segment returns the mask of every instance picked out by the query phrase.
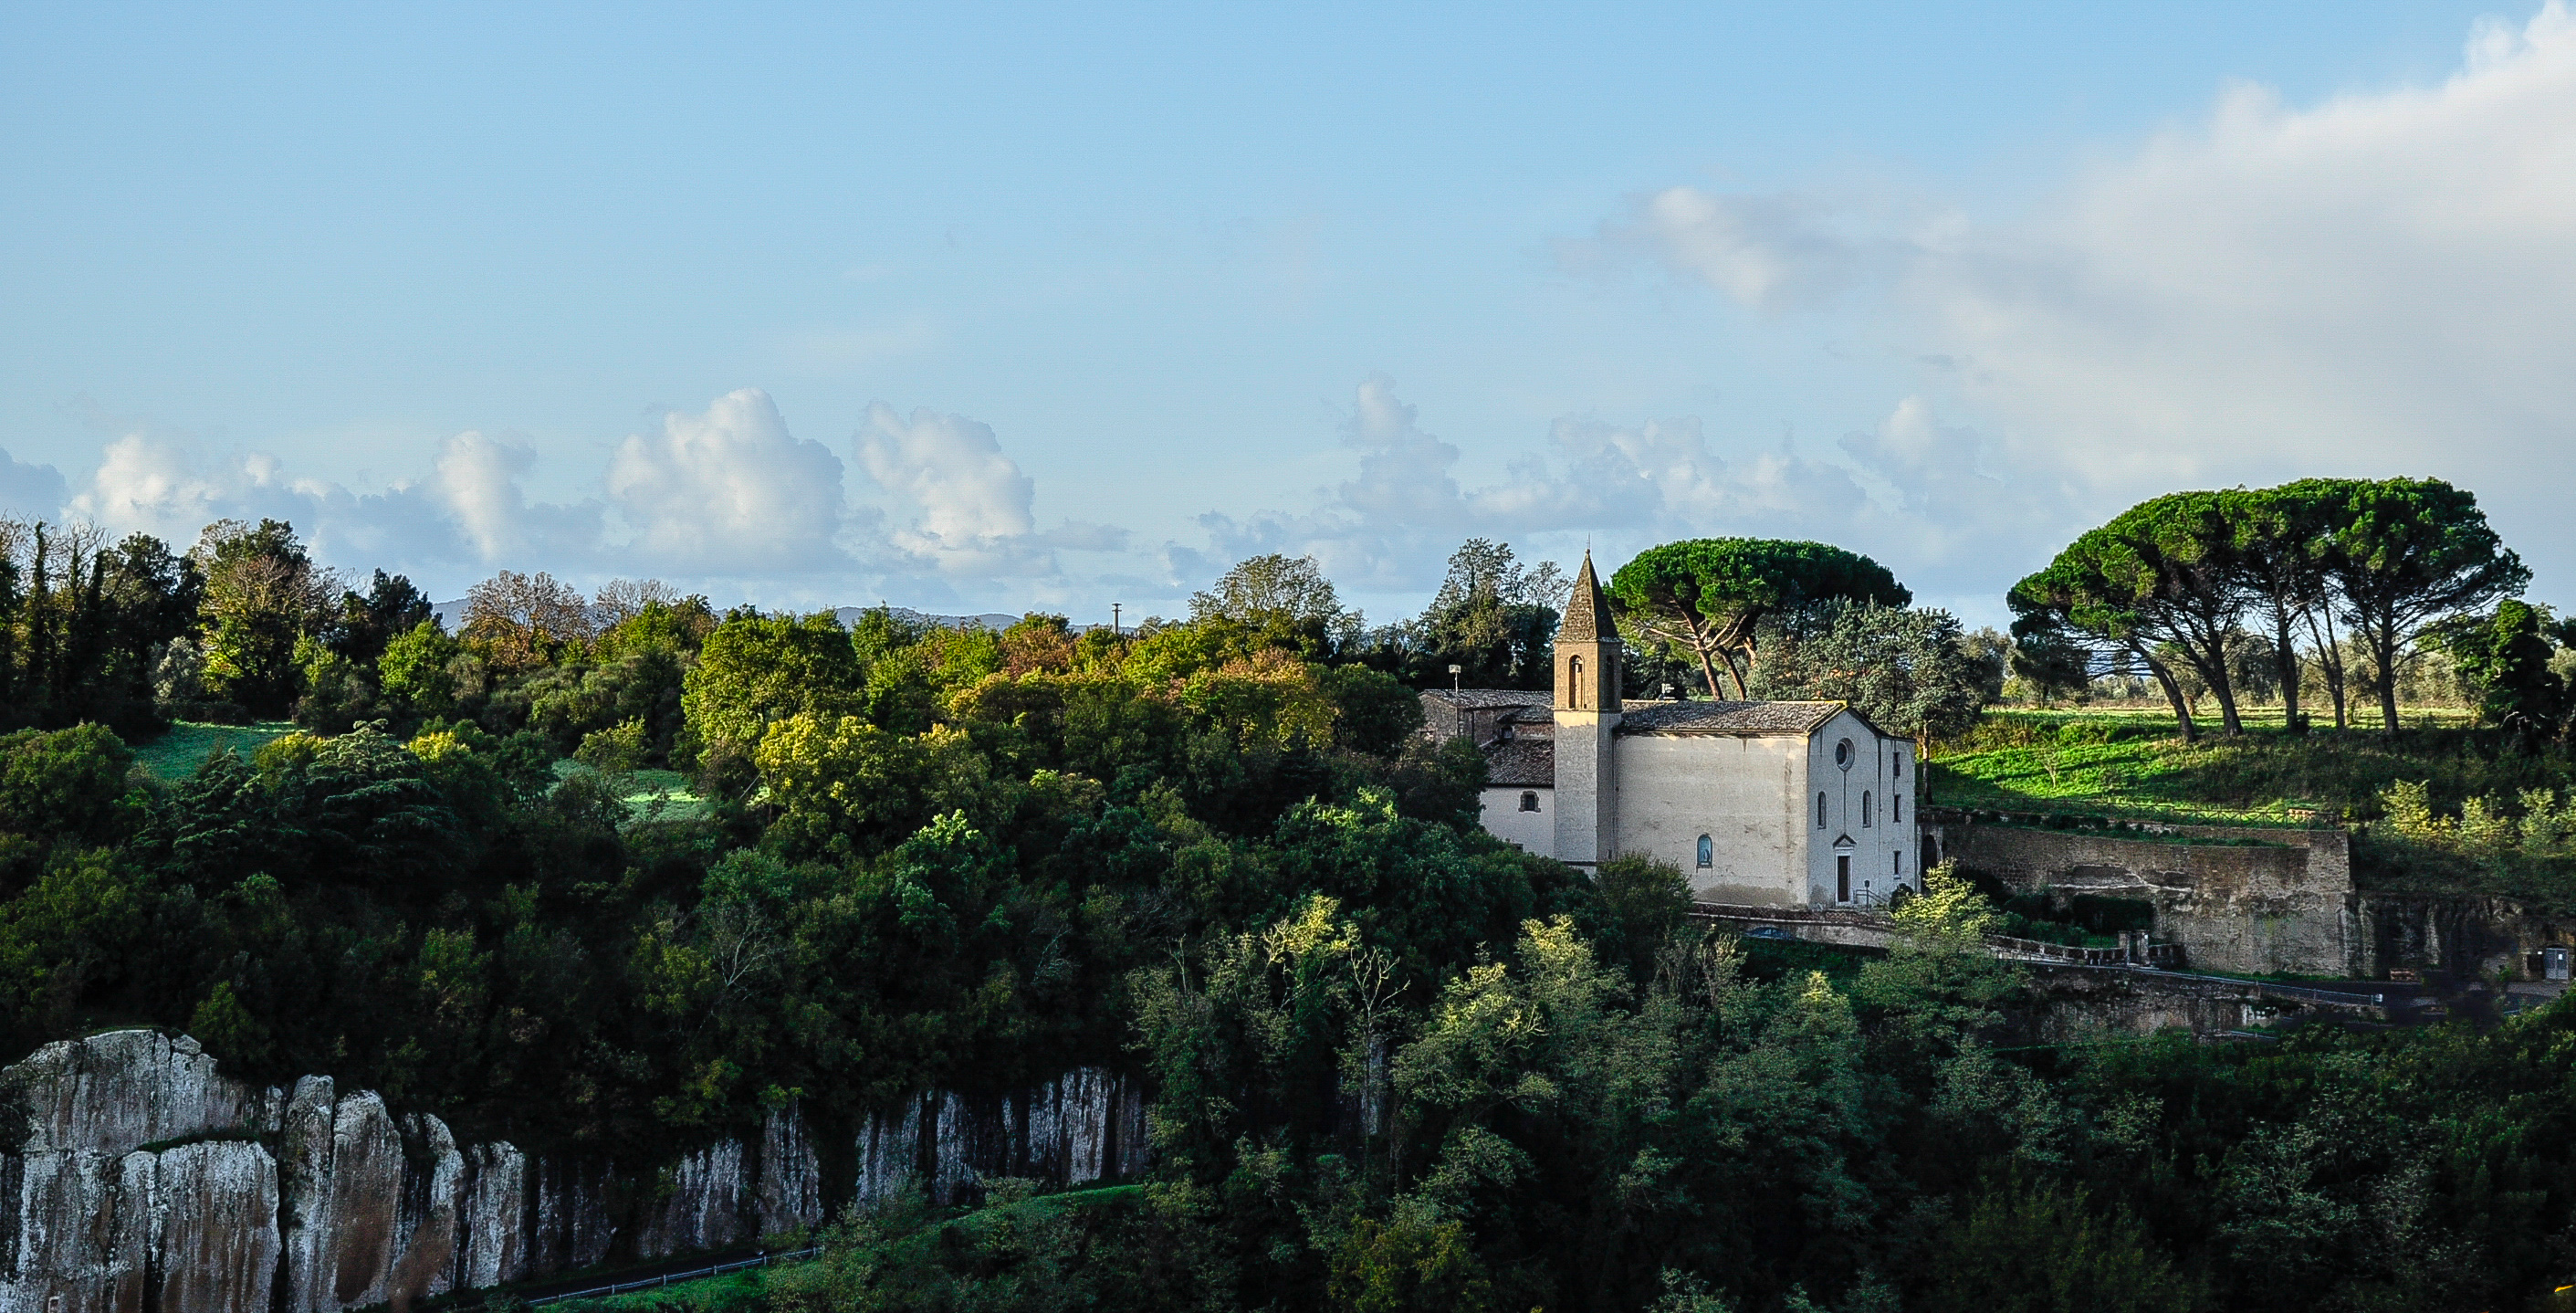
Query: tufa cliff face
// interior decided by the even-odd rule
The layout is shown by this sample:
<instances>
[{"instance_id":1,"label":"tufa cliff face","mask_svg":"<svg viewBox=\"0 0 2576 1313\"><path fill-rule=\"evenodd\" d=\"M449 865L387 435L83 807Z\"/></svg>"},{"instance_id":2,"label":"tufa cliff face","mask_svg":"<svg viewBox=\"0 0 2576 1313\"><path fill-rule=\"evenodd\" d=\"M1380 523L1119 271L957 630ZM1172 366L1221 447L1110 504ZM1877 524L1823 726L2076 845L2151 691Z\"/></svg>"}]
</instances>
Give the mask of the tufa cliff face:
<instances>
[{"instance_id":1,"label":"tufa cliff face","mask_svg":"<svg viewBox=\"0 0 2576 1313\"><path fill-rule=\"evenodd\" d=\"M716 1141L669 1163L623 1173L614 1164L532 1158L505 1141L460 1146L438 1117L396 1114L372 1090L341 1094L330 1077L304 1076L290 1094L223 1078L195 1040L133 1029L49 1045L0 1074L0 1313L95 1313L152 1308L165 1313L314 1313L409 1301L602 1263L751 1244L767 1233L815 1225L830 1211L871 1205L917 1179L944 1201L969 1196L983 1177L1012 1174L1068 1185L1143 1170L1147 1160L1142 1095L1133 1082L1085 1068L1028 1091L979 1098L932 1092L853 1129L852 1178L826 1183L811 1128L797 1105L772 1110L757 1137Z\"/></svg>"}]
</instances>

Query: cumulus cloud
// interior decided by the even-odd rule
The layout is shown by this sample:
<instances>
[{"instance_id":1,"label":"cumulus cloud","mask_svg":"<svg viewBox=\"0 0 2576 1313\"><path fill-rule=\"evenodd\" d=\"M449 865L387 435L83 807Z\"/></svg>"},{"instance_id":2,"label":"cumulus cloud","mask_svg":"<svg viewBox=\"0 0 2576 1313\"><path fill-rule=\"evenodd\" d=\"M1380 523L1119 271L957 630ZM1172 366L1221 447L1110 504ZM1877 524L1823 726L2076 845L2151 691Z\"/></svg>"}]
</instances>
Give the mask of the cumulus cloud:
<instances>
[{"instance_id":1,"label":"cumulus cloud","mask_svg":"<svg viewBox=\"0 0 2576 1313\"><path fill-rule=\"evenodd\" d=\"M1996 222L1888 205L1875 214L1792 196L1743 196L1680 187L1646 200L1594 248L1646 245L1672 267L1772 317L1820 307L1855 287L1897 346L1934 367L1922 382L1991 421L2002 439L1981 442L1967 468L2012 469L2017 489L2063 491L2097 514L2134 496L2180 485L2256 482L2308 473L2435 473L2477 488L2517 539L2576 566L2576 536L2560 531L2553 486L2575 472L2576 368L2576 131L2576 20L2555 0L2522 25L2481 22L2458 71L2437 85L2347 95L2299 108L2256 86L2227 89L2206 119L2085 170L2022 217ZM1855 461L1913 463L1927 491L1971 454L1903 414L1844 445Z\"/></svg>"},{"instance_id":2,"label":"cumulus cloud","mask_svg":"<svg viewBox=\"0 0 2576 1313\"><path fill-rule=\"evenodd\" d=\"M834 542L843 521L842 464L823 444L794 438L768 394L748 387L720 397L702 414L670 412L658 434L629 436L606 470L607 499L633 536L624 549L654 568L710 576L815 572L842 567L848 560Z\"/></svg>"},{"instance_id":3,"label":"cumulus cloud","mask_svg":"<svg viewBox=\"0 0 2576 1313\"><path fill-rule=\"evenodd\" d=\"M893 548L943 574L968 577L1044 577L1060 573L1057 550L1101 552L1124 550L1128 539L1124 529L1073 521L1041 533L1034 514L1035 483L1005 452L991 426L967 417L918 408L907 418L882 401L870 406L865 425L853 436L855 455L867 476L911 513L887 535Z\"/></svg>"},{"instance_id":4,"label":"cumulus cloud","mask_svg":"<svg viewBox=\"0 0 2576 1313\"><path fill-rule=\"evenodd\" d=\"M1519 454L1496 480L1469 486L1459 479L1460 450L1422 428L1417 413L1382 376L1361 383L1342 437L1358 455L1358 476L1322 490L1309 512L1266 512L1241 519L1213 512L1200 518L1220 552L1231 559L1268 552L1314 555L1338 583L1362 591L1417 590L1434 582L1451 549L1471 535L1519 541L1583 534L1610 556L1675 537L1733 535L1823 538L1927 567L1929 579L1966 557L2002 513L1997 481L1978 471L1985 440L1972 430L1940 425L1928 402L1909 398L1878 428L1845 439L1842 460L1810 458L1787 444L1722 453L1695 416L1626 424L1576 417L1556 419L1543 443ZM1167 564L1178 575L1213 564L1195 552L1167 547Z\"/></svg>"}]
</instances>

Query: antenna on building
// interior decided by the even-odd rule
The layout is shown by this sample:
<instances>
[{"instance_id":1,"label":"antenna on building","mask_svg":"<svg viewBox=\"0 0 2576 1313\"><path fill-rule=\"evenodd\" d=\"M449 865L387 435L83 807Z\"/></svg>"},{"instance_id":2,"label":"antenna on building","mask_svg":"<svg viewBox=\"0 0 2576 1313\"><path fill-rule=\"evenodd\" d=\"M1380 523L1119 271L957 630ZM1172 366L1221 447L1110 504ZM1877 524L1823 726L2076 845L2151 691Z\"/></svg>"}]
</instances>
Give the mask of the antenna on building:
<instances>
[{"instance_id":1,"label":"antenna on building","mask_svg":"<svg viewBox=\"0 0 2576 1313\"><path fill-rule=\"evenodd\" d=\"M1463 673L1463 665L1453 663L1448 666L1448 670L1453 678L1453 692L1461 691L1461 677Z\"/></svg>"}]
</instances>

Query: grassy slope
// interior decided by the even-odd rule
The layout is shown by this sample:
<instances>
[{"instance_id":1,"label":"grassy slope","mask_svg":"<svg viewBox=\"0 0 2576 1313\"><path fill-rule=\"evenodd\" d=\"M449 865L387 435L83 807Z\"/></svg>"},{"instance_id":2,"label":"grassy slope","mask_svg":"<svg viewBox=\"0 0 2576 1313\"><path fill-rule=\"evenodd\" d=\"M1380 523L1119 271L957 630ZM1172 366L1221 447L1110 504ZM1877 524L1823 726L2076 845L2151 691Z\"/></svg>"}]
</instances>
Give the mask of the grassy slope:
<instances>
[{"instance_id":1,"label":"grassy slope","mask_svg":"<svg viewBox=\"0 0 2576 1313\"><path fill-rule=\"evenodd\" d=\"M640 818L653 815L657 800L661 808L658 814L663 819L683 819L703 813L706 803L690 789L686 775L676 771L661 769L641 769L627 774L628 787L622 798L631 813ZM556 778L563 779L592 771L590 767L566 758L554 762Z\"/></svg>"},{"instance_id":2,"label":"grassy slope","mask_svg":"<svg viewBox=\"0 0 2576 1313\"><path fill-rule=\"evenodd\" d=\"M2464 798L2484 797L2512 806L2525 788L2567 789L2576 782L2576 767L2563 752L2528 754L2503 750L2494 736L2426 717L2435 727L2404 729L2392 737L2375 730L2319 731L2296 737L2259 721L2239 739L2208 735L2196 744L2183 744L2168 716L2131 712L1996 712L1964 739L1940 745L1925 778L1936 805L2228 825L2295 825L2375 818L2379 793L2395 780L2428 781L2436 811L2455 812ZM2421 852L2367 834L2356 844L2356 875L2367 887L2507 893L2553 905L2576 904L2576 872L2563 860L2470 861L2451 854Z\"/></svg>"},{"instance_id":3,"label":"grassy slope","mask_svg":"<svg viewBox=\"0 0 2576 1313\"><path fill-rule=\"evenodd\" d=\"M1928 778L1935 804L2146 818L2199 819L2221 824L2296 824L2303 810L2363 817L2376 814L2378 793L2399 779L2430 781L2437 806L2455 808L2467 796L2509 797L2526 787L2566 788L2572 775L2565 758L2500 752L2490 736L2462 728L2406 729L2391 737L2375 730L2318 731L2298 737L2258 724L2239 738L2207 735L2197 744L2184 744L2168 718L2125 713L1998 712L1960 741L1939 745Z\"/></svg>"},{"instance_id":4,"label":"grassy slope","mask_svg":"<svg viewBox=\"0 0 2576 1313\"><path fill-rule=\"evenodd\" d=\"M287 722L263 722L249 727L180 721L160 737L134 746L136 756L159 780L174 781L191 775L209 754L226 746L246 758L270 741L296 730Z\"/></svg>"}]
</instances>

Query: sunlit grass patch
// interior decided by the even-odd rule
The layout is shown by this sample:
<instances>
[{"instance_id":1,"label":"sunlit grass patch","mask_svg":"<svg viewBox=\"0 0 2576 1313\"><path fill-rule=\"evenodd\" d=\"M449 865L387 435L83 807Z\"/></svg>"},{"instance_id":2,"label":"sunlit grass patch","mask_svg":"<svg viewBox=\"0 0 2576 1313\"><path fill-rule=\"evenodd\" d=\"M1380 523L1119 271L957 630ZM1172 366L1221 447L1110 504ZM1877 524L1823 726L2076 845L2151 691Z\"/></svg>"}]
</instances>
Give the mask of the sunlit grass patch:
<instances>
[{"instance_id":1,"label":"sunlit grass patch","mask_svg":"<svg viewBox=\"0 0 2576 1313\"><path fill-rule=\"evenodd\" d=\"M687 776L680 772L666 769L639 769L623 774L627 787L620 797L634 819L684 819L704 814L709 804L691 789ZM568 779L576 775L596 773L593 768L569 758L561 758L554 763L553 770L557 780Z\"/></svg>"},{"instance_id":2,"label":"sunlit grass patch","mask_svg":"<svg viewBox=\"0 0 2576 1313\"><path fill-rule=\"evenodd\" d=\"M194 773L207 756L226 746L245 759L272 740L297 731L290 722L263 722L251 725L233 725L179 721L157 738L133 746L136 758L158 778L167 782L183 779Z\"/></svg>"},{"instance_id":3,"label":"sunlit grass patch","mask_svg":"<svg viewBox=\"0 0 2576 1313\"><path fill-rule=\"evenodd\" d=\"M2287 733L2276 713L2250 715L2245 735L2204 734L2198 742L2184 743L2170 719L2138 711L1990 713L1972 732L1938 746L1926 778L1935 804L2217 824L2307 825L2375 815L2380 794L2395 780L2429 781L2437 799L2512 793L2527 787L2564 787L2570 774L2562 756L2503 751L2483 733L2463 727L2453 709L2406 710L2407 727L2392 737L2374 728Z\"/></svg>"}]
</instances>

